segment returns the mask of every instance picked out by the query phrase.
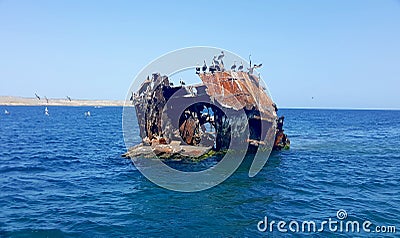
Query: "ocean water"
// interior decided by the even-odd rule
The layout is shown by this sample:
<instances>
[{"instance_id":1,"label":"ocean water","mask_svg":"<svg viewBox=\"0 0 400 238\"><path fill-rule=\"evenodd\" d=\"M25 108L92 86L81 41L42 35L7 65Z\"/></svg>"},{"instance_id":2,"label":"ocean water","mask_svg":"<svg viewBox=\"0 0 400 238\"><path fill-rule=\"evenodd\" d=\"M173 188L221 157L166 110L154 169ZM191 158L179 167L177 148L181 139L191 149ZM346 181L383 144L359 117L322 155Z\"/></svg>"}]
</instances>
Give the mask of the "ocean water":
<instances>
[{"instance_id":1,"label":"ocean water","mask_svg":"<svg viewBox=\"0 0 400 238\"><path fill-rule=\"evenodd\" d=\"M0 116L0 237L194 237L249 237L303 235L324 236L399 236L400 225L400 111L346 110L318 110L282 109L278 113L285 116L285 129L292 143L290 150L272 154L262 171L256 177L248 178L246 169L240 168L227 180L221 184L208 190L194 193L180 193L161 188L147 180L130 161L119 156L126 151L123 140L121 121L122 107L49 107L50 117L45 116L43 107L33 107L6 107L12 114ZM327 228L322 232L279 232L276 227L261 233L257 228L258 222L267 216L270 221L299 221L312 220L317 223L330 218L338 221L337 212L340 208L348 212L345 221L371 221L371 231L377 226L396 225L397 234L358 233L331 231ZM186 169L200 165L186 163L181 165ZM86 118L83 113L89 110L92 116Z\"/></svg>"}]
</instances>

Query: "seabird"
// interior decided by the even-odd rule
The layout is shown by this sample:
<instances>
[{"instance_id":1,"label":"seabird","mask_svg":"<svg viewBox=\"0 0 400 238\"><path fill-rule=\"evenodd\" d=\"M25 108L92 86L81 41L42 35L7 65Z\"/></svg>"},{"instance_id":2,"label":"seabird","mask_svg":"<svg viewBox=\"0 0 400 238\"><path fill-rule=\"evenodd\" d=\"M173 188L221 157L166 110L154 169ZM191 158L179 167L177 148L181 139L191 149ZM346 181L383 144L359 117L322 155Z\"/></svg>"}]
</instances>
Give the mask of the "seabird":
<instances>
[{"instance_id":1,"label":"seabird","mask_svg":"<svg viewBox=\"0 0 400 238\"><path fill-rule=\"evenodd\" d=\"M207 67L205 59L204 62L202 69L203 73L206 73Z\"/></svg>"},{"instance_id":2,"label":"seabird","mask_svg":"<svg viewBox=\"0 0 400 238\"><path fill-rule=\"evenodd\" d=\"M150 85L147 85L145 92L145 93L150 95L151 94L150 91L151 93L151 89Z\"/></svg>"},{"instance_id":3,"label":"seabird","mask_svg":"<svg viewBox=\"0 0 400 238\"><path fill-rule=\"evenodd\" d=\"M35 94L35 95L38 100L42 100L41 99L39 95L38 96L36 92Z\"/></svg>"},{"instance_id":4,"label":"seabird","mask_svg":"<svg viewBox=\"0 0 400 238\"><path fill-rule=\"evenodd\" d=\"M90 117L91 115L90 111L88 111L84 113L86 117Z\"/></svg>"},{"instance_id":5,"label":"seabird","mask_svg":"<svg viewBox=\"0 0 400 238\"><path fill-rule=\"evenodd\" d=\"M180 83L181 85L185 85L185 83L181 78Z\"/></svg>"},{"instance_id":6,"label":"seabird","mask_svg":"<svg viewBox=\"0 0 400 238\"><path fill-rule=\"evenodd\" d=\"M197 63L196 70L196 74L200 74L200 68L198 64Z\"/></svg>"},{"instance_id":7,"label":"seabird","mask_svg":"<svg viewBox=\"0 0 400 238\"><path fill-rule=\"evenodd\" d=\"M49 101L47 97L45 96L46 103L50 102Z\"/></svg>"},{"instance_id":8,"label":"seabird","mask_svg":"<svg viewBox=\"0 0 400 238\"><path fill-rule=\"evenodd\" d=\"M218 57L218 60L222 60L223 56L224 58L224 53L222 50L221 53Z\"/></svg>"},{"instance_id":9,"label":"seabird","mask_svg":"<svg viewBox=\"0 0 400 238\"><path fill-rule=\"evenodd\" d=\"M138 101L136 100L140 99L140 97L138 93L134 93L133 96L134 94L134 100Z\"/></svg>"},{"instance_id":10,"label":"seabird","mask_svg":"<svg viewBox=\"0 0 400 238\"><path fill-rule=\"evenodd\" d=\"M262 63L258 64L259 65L255 64L254 64L253 68L256 69L256 68L260 68L262 65Z\"/></svg>"},{"instance_id":11,"label":"seabird","mask_svg":"<svg viewBox=\"0 0 400 238\"><path fill-rule=\"evenodd\" d=\"M72 101L70 97L68 96L66 96L67 100Z\"/></svg>"},{"instance_id":12,"label":"seabird","mask_svg":"<svg viewBox=\"0 0 400 238\"><path fill-rule=\"evenodd\" d=\"M231 70L234 71L235 71L236 67L236 63L235 65L236 61L233 62L235 63L231 66Z\"/></svg>"},{"instance_id":13,"label":"seabird","mask_svg":"<svg viewBox=\"0 0 400 238\"><path fill-rule=\"evenodd\" d=\"M131 96L129 100L132 101L134 100L134 94L135 93L131 92Z\"/></svg>"},{"instance_id":14,"label":"seabird","mask_svg":"<svg viewBox=\"0 0 400 238\"><path fill-rule=\"evenodd\" d=\"M217 72L217 66L214 61L213 61L212 65L209 67L209 70L213 75L216 70Z\"/></svg>"},{"instance_id":15,"label":"seabird","mask_svg":"<svg viewBox=\"0 0 400 238\"><path fill-rule=\"evenodd\" d=\"M259 68L262 66L262 63L258 64L259 65L255 64L254 63L253 67L248 68L250 74L253 74L254 69Z\"/></svg>"},{"instance_id":16,"label":"seabird","mask_svg":"<svg viewBox=\"0 0 400 238\"><path fill-rule=\"evenodd\" d=\"M279 111L278 110L277 106L274 102L272 105L274 108L275 112Z\"/></svg>"},{"instance_id":17,"label":"seabird","mask_svg":"<svg viewBox=\"0 0 400 238\"><path fill-rule=\"evenodd\" d=\"M47 107L45 107L45 115L48 116L49 116L49 111Z\"/></svg>"},{"instance_id":18,"label":"seabird","mask_svg":"<svg viewBox=\"0 0 400 238\"><path fill-rule=\"evenodd\" d=\"M217 56L214 56L213 61L213 62L215 65L219 65L219 61L216 60Z\"/></svg>"},{"instance_id":19,"label":"seabird","mask_svg":"<svg viewBox=\"0 0 400 238\"><path fill-rule=\"evenodd\" d=\"M250 68L252 67L251 58L251 54L249 54L249 58Z\"/></svg>"},{"instance_id":20,"label":"seabird","mask_svg":"<svg viewBox=\"0 0 400 238\"><path fill-rule=\"evenodd\" d=\"M196 96L197 92L197 90L192 86L188 86L186 89L187 91L190 95L192 97Z\"/></svg>"},{"instance_id":21,"label":"seabird","mask_svg":"<svg viewBox=\"0 0 400 238\"><path fill-rule=\"evenodd\" d=\"M244 67L243 64L243 62L240 63L242 64L238 67L238 71L242 71Z\"/></svg>"},{"instance_id":22,"label":"seabird","mask_svg":"<svg viewBox=\"0 0 400 238\"><path fill-rule=\"evenodd\" d=\"M215 65L216 64L213 64L213 65L209 67L209 73L210 71L213 75L216 70Z\"/></svg>"},{"instance_id":23,"label":"seabird","mask_svg":"<svg viewBox=\"0 0 400 238\"><path fill-rule=\"evenodd\" d=\"M5 109L4 112L5 115L10 115L10 112L9 111Z\"/></svg>"}]
</instances>

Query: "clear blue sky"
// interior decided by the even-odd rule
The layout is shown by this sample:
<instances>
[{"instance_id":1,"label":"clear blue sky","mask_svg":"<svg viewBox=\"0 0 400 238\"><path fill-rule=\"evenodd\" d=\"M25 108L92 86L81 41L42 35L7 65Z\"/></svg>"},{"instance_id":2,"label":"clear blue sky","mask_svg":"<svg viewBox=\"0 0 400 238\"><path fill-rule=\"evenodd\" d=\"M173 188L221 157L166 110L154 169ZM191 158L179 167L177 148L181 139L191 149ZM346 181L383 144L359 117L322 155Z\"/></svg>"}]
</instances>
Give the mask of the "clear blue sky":
<instances>
[{"instance_id":1,"label":"clear blue sky","mask_svg":"<svg viewBox=\"0 0 400 238\"><path fill-rule=\"evenodd\" d=\"M74 98L101 99L124 99L134 76L150 61L171 50L192 46L213 46L227 49L246 58L250 52L254 61L264 63L261 71L274 99L280 107L340 107L363 108L400 108L400 1L390 0L371 0L243 1L71 1L0 1L0 95L33 96L35 92L46 97L63 97L68 95Z\"/></svg>"}]
</instances>

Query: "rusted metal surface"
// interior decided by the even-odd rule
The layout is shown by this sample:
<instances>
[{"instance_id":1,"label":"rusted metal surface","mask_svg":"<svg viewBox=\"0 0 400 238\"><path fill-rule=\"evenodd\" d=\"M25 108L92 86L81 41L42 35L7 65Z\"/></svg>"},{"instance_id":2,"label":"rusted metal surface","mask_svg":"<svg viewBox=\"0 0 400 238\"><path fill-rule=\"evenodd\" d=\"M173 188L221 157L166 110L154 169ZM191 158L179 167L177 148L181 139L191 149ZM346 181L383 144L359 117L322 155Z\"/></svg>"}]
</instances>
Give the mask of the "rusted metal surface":
<instances>
[{"instance_id":1,"label":"rusted metal surface","mask_svg":"<svg viewBox=\"0 0 400 238\"><path fill-rule=\"evenodd\" d=\"M230 107L236 110L244 108L251 110L256 108L261 111L267 113L267 114L271 120L273 118L272 107L273 102L263 90L259 83L260 79L256 76L245 72L238 72L227 71L221 72L198 74L207 89L209 96L213 97L222 105L226 107Z\"/></svg>"}]
</instances>

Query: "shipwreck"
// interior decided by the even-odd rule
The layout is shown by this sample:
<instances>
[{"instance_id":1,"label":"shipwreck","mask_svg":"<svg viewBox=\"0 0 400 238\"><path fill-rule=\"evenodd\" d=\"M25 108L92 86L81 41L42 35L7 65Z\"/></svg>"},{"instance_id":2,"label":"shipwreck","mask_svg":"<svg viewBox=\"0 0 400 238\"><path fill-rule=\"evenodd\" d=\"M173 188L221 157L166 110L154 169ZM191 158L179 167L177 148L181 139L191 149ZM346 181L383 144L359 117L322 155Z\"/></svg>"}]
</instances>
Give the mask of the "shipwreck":
<instances>
[{"instance_id":1,"label":"shipwreck","mask_svg":"<svg viewBox=\"0 0 400 238\"><path fill-rule=\"evenodd\" d=\"M243 72L243 65L236 71L234 67L227 71L215 64L211 66L196 67L196 73L202 82L195 84L187 85L182 81L177 85L173 85L168 76L157 73L148 76L141 85L137 92L132 92L131 100L135 109L140 131L141 143L129 149L123 156L132 158L139 157L158 157L164 159L201 159L217 153L224 153L229 150L235 150L235 143L244 143L249 153L253 153L261 147L273 150L289 149L290 142L283 129L283 123L284 117L278 117L277 113L278 109L260 82L260 75L254 73L254 69L262 65L251 65L250 61L250 68Z\"/></svg>"}]
</instances>

